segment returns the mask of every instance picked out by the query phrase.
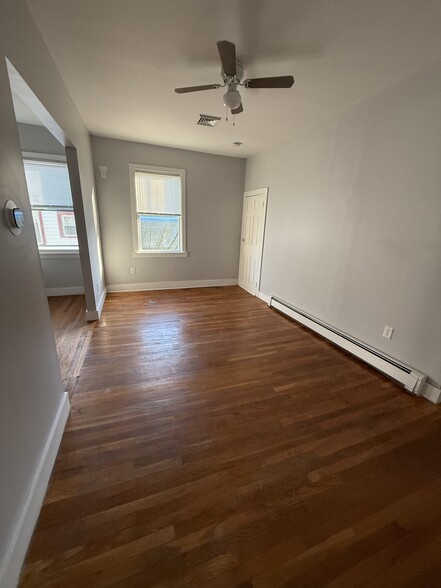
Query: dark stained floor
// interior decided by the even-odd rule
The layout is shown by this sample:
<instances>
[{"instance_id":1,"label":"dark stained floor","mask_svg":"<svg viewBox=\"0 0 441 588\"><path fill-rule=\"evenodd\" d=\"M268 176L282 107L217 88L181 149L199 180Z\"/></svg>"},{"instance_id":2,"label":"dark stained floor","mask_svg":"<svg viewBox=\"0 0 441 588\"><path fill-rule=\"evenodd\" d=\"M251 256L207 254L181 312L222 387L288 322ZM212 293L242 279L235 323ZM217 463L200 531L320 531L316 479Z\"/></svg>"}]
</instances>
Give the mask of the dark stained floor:
<instances>
[{"instance_id":1,"label":"dark stained floor","mask_svg":"<svg viewBox=\"0 0 441 588\"><path fill-rule=\"evenodd\" d=\"M441 409L411 396L387 379L236 287L108 295L101 321L95 325L72 399L72 411L23 575L21 587L198 587L241 588L396 587L441 587Z\"/></svg>"},{"instance_id":2,"label":"dark stained floor","mask_svg":"<svg viewBox=\"0 0 441 588\"><path fill-rule=\"evenodd\" d=\"M59 360L64 389L69 392L70 398L75 389L82 367L95 324L94 322L86 322L85 314L86 310L85 299L82 295L49 297L48 299Z\"/></svg>"}]
</instances>

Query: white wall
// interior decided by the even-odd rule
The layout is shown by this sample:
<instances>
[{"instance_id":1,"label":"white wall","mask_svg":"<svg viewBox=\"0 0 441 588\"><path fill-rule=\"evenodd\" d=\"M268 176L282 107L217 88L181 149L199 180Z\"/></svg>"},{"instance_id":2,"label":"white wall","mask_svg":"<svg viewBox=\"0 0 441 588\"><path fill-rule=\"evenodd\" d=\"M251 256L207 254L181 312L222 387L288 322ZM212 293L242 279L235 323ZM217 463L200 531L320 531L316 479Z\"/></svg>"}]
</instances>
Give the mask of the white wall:
<instances>
[{"instance_id":1,"label":"white wall","mask_svg":"<svg viewBox=\"0 0 441 588\"><path fill-rule=\"evenodd\" d=\"M268 211L261 288L266 295L276 295L350 334L428 374L434 384L441 384L441 315L440 311L441 285L441 65L437 64L342 111L297 134L288 141L247 161L246 190L269 186ZM385 324L395 327L392 341L381 337Z\"/></svg>"},{"instance_id":2,"label":"white wall","mask_svg":"<svg viewBox=\"0 0 441 588\"><path fill-rule=\"evenodd\" d=\"M1 314L0 349L0 580L5 571L6 555L19 526L26 502L41 465L44 452L64 396L41 268L33 227L28 221L20 237L14 236L6 227L3 210L6 201L13 197L23 208L27 219L32 218L26 188L22 159L5 58L9 59L67 134L78 151L87 224L87 234L91 247L91 274L101 288L98 247L92 208L92 196L94 185L89 136L57 70L24 0L2 0L0 10L0 206L2 213L0 219L0 310ZM13 555L17 563L17 552L24 553L23 545Z\"/></svg>"},{"instance_id":3,"label":"white wall","mask_svg":"<svg viewBox=\"0 0 441 588\"><path fill-rule=\"evenodd\" d=\"M109 287L119 284L132 284L222 279L237 279L238 269L241 217L245 170L245 160L190 151L96 137L92 137L92 143L97 186L106 278ZM182 168L186 170L187 236L187 248L190 255L186 258L136 258L132 257L133 247L129 174L129 163L153 165L164 167ZM101 179L98 168L100 164L108 167L107 179ZM130 275L130 267L136 267L136 275Z\"/></svg>"},{"instance_id":4,"label":"white wall","mask_svg":"<svg viewBox=\"0 0 441 588\"><path fill-rule=\"evenodd\" d=\"M41 255L41 262L45 286L48 292L56 292L61 288L68 290L77 291L83 289L83 282L81 266L79 254L67 256L52 254L50 255ZM19 123L18 128L21 147L22 151L38 154L60 155L65 157L65 152L64 148L45 127L29 124Z\"/></svg>"}]
</instances>

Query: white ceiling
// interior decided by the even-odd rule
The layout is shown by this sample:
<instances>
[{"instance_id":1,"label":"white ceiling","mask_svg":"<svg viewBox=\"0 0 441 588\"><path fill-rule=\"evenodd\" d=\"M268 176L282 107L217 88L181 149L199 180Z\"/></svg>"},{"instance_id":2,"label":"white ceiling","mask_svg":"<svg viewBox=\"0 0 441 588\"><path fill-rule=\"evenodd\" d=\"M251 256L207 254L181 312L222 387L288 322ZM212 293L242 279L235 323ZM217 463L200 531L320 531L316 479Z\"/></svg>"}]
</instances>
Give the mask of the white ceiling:
<instances>
[{"instance_id":1,"label":"white ceiling","mask_svg":"<svg viewBox=\"0 0 441 588\"><path fill-rule=\"evenodd\" d=\"M30 8L87 127L92 134L229 155L246 157L282 141L306 126L436 61L441 60L441 2L436 0L67 0L27 0ZM236 117L236 126L226 122L221 89L183 95L174 94L174 87L218 83L220 67L216 44L221 38L233 41L237 48L237 56L245 64L245 78L293 74L296 82L290 90L241 90L245 112ZM215 128L197 127L196 122L200 113L224 117ZM242 147L233 147L234 140L244 142Z\"/></svg>"}]
</instances>

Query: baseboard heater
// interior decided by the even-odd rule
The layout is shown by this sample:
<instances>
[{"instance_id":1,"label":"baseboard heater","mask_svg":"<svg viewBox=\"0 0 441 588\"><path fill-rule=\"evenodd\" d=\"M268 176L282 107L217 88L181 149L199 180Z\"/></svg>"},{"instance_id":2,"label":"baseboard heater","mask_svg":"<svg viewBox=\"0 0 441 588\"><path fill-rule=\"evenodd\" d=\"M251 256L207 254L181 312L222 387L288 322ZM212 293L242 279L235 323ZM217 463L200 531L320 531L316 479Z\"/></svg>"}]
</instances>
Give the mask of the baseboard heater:
<instances>
[{"instance_id":1,"label":"baseboard heater","mask_svg":"<svg viewBox=\"0 0 441 588\"><path fill-rule=\"evenodd\" d=\"M331 326L284 301L274 296L270 300L269 306L277 310L309 328L350 353L397 381L403 384L406 390L415 395L419 396L422 392L426 378L426 375L386 355L362 342Z\"/></svg>"}]
</instances>

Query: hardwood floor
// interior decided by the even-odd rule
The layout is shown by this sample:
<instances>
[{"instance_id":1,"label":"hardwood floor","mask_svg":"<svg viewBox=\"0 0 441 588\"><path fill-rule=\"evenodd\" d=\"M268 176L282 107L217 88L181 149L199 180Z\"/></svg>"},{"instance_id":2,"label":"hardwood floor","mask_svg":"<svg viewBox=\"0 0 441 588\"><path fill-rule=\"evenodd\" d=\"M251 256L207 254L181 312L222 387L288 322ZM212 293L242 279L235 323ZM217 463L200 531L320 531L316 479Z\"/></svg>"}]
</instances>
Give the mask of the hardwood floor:
<instances>
[{"instance_id":1,"label":"hardwood floor","mask_svg":"<svg viewBox=\"0 0 441 588\"><path fill-rule=\"evenodd\" d=\"M21 587L203 587L272 588L281 587L436 587L441 585L441 415L440 408L411 396L387 379L236 287L108 295L101 321L95 325L72 400L72 411L22 577Z\"/></svg>"},{"instance_id":2,"label":"hardwood floor","mask_svg":"<svg viewBox=\"0 0 441 588\"><path fill-rule=\"evenodd\" d=\"M48 299L59 360L63 384L71 397L77 383L92 334L95 323L85 321L85 300L83 295L73 295L71 296L49 297Z\"/></svg>"}]
</instances>

